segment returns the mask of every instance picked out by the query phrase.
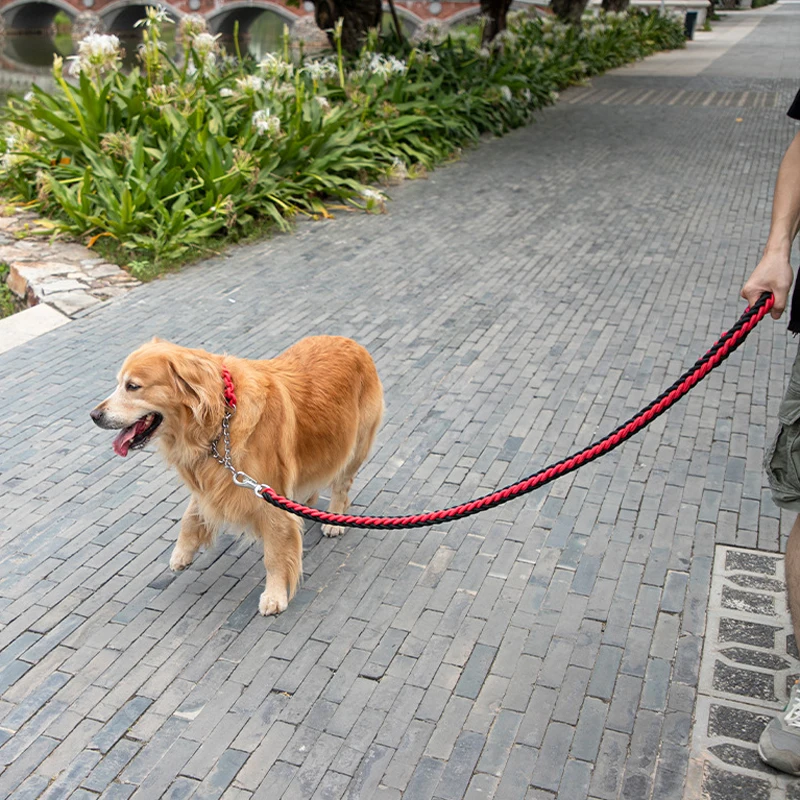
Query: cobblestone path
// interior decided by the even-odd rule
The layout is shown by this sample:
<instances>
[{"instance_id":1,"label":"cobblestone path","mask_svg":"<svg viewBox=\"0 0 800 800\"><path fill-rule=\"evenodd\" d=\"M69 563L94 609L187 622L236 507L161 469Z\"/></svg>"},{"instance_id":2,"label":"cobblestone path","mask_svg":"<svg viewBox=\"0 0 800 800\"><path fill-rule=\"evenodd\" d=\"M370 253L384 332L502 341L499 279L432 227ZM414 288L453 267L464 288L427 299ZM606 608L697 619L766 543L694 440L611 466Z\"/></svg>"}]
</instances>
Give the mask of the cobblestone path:
<instances>
[{"instance_id":1,"label":"cobblestone path","mask_svg":"<svg viewBox=\"0 0 800 800\"><path fill-rule=\"evenodd\" d=\"M786 677L798 671L796 646L787 636L779 553L788 527L765 493L760 463L794 346L781 324L763 323L744 348L677 407L620 450L525 499L454 525L405 533L349 531L337 540L322 539L318 526L306 529L303 587L286 613L267 620L256 613L263 577L259 549L226 534L184 573L170 574L167 561L188 494L152 451L115 458L108 433L92 426L87 411L109 391L124 355L153 334L214 351L267 358L307 333L352 335L372 351L384 383L388 411L372 457L356 481L355 508L376 513L408 512L453 504L517 479L606 433L672 382L740 313L739 289L765 241L774 175L796 125L783 116L800 80L800 5L788 4L726 17L710 38L569 90L530 127L482 145L428 179L396 187L388 216L345 215L245 248L136 289L0 357L0 797L270 800L481 798L542 800L800 797L797 789L752 757L760 728L786 696Z\"/></svg>"}]
</instances>

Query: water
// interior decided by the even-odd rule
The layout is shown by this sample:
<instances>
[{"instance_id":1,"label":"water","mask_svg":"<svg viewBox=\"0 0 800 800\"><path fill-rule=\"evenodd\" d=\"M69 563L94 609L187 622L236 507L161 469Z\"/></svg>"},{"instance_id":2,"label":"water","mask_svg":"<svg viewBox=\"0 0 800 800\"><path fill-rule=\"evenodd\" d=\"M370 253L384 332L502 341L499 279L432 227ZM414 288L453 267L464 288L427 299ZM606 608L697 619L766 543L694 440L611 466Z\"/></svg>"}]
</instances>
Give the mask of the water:
<instances>
[{"instance_id":1,"label":"water","mask_svg":"<svg viewBox=\"0 0 800 800\"><path fill-rule=\"evenodd\" d=\"M34 82L46 90L53 85L51 74L54 55L66 57L75 53L77 45L73 40L69 26L60 26L57 35L51 36L44 33L27 34L11 34L0 39L0 96L10 92L25 93ZM256 59L261 59L266 53L281 50L284 20L277 14L265 11L249 25L246 33L240 36L240 47L243 53L248 53ZM137 64L136 51L142 35L135 29L128 35L118 34L125 52L124 63L129 67ZM174 26L164 26L164 38L170 54L175 53ZM234 52L233 36L222 36L219 42L230 52Z\"/></svg>"}]
</instances>

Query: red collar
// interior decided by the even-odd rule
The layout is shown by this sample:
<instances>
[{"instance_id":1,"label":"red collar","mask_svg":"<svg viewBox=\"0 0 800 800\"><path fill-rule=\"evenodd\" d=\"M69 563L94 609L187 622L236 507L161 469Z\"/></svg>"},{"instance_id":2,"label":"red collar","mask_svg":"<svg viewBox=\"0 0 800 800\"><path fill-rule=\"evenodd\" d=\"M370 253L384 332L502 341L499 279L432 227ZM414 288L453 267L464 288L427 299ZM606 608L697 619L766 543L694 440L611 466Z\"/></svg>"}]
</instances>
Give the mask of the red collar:
<instances>
[{"instance_id":1,"label":"red collar","mask_svg":"<svg viewBox=\"0 0 800 800\"><path fill-rule=\"evenodd\" d=\"M221 371L222 377L225 387L224 392L224 396L226 404L230 409L235 409L237 405L237 399L235 393L233 381L231 374L225 366L222 366Z\"/></svg>"}]
</instances>

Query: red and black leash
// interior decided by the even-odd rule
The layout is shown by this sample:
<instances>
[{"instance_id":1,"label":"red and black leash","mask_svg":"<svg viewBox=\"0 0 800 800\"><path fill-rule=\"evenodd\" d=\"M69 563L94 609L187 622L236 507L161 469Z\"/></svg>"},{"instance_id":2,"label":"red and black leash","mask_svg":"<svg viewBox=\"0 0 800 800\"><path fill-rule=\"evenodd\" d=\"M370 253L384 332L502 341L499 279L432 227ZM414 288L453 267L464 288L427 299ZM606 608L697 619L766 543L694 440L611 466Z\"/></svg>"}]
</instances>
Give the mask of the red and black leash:
<instances>
[{"instance_id":1,"label":"red and black leash","mask_svg":"<svg viewBox=\"0 0 800 800\"><path fill-rule=\"evenodd\" d=\"M676 403L712 370L718 366L738 347L773 306L774 297L766 292L752 307L747 309L733 327L722 335L706 354L702 357L674 383L645 408L604 438L577 453L518 482L469 502L441 510L419 514L390 517L379 517L329 513L300 504L282 496L269 486L257 483L242 473L234 473L234 482L251 488L267 502L278 508L315 522L340 526L374 529L403 529L421 527L454 521L500 505L534 490L610 452L650 423ZM226 391L233 388L227 377Z\"/></svg>"}]
</instances>

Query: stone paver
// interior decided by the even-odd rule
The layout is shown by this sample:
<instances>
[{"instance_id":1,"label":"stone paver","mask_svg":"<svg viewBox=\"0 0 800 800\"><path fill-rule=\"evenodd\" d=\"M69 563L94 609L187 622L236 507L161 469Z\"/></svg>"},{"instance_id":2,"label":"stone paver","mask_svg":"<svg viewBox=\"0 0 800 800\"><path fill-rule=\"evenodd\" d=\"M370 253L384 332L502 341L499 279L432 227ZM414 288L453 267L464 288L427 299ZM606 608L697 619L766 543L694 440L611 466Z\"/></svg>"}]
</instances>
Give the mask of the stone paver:
<instances>
[{"instance_id":1,"label":"stone paver","mask_svg":"<svg viewBox=\"0 0 800 800\"><path fill-rule=\"evenodd\" d=\"M731 42L690 70L639 64L572 90L530 127L467 153L463 161L396 189L386 217L346 216L222 256L139 288L0 356L0 497L0 797L408 798L675 799L696 790L689 771L693 722L712 718L701 666L715 554L758 550L776 559L789 527L766 495L760 465L794 345L781 325L764 322L745 347L674 409L624 447L526 499L452 525L402 533L350 531L336 540L323 539L317 525L306 529L303 586L284 615L266 620L256 614L263 573L258 549L224 534L188 571L172 576L167 562L187 493L154 452L115 458L108 434L91 425L87 411L107 392L124 355L151 335L250 357L268 357L307 333L349 334L371 349L384 383L388 411L373 454L355 484L355 509L391 513L451 505L522 477L616 427L670 383L741 313L738 289L756 262L767 231L772 184L782 154L796 127L783 116L800 75L800 6L789 4L727 18L718 28ZM781 703L777 686L751 730ZM750 645L739 642L721 663L730 668Z\"/></svg>"},{"instance_id":2,"label":"stone paver","mask_svg":"<svg viewBox=\"0 0 800 800\"><path fill-rule=\"evenodd\" d=\"M35 214L10 207L0 217L0 262L8 266L9 273L6 282L13 293L28 307L45 304L65 317L73 317L105 300L121 296L129 289L138 286L140 282L118 266L105 261L93 251L80 244L50 239L46 221L38 219ZM32 323L17 314L3 320L5 342L0 347L4 350L35 337L47 329L37 319ZM53 319L53 315L40 314L43 319Z\"/></svg>"}]
</instances>

